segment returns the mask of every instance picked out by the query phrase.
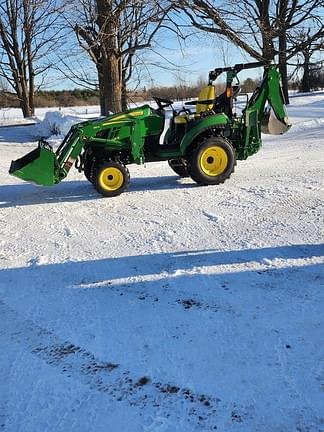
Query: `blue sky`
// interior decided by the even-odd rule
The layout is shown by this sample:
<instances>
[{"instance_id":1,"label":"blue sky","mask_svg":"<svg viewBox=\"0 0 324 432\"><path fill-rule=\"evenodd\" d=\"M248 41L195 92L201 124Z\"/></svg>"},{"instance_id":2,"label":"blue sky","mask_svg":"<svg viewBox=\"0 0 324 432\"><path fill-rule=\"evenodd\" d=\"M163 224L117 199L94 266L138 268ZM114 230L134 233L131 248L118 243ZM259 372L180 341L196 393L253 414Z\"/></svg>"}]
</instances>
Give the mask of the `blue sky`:
<instances>
[{"instance_id":1,"label":"blue sky","mask_svg":"<svg viewBox=\"0 0 324 432\"><path fill-rule=\"evenodd\" d=\"M252 62L256 60L243 53L233 45L219 39L213 36L197 33L197 35L188 40L184 46L180 49L176 39L172 38L158 41L158 49L161 54L176 66L170 66L168 70L150 66L150 72L154 85L171 85L183 80L189 83L194 83L201 77L207 79L209 71L217 67L228 66L243 62ZM243 71L239 77L243 80L248 77L257 77L262 76L262 68L253 70ZM145 56L148 64L155 61L162 61L161 57L157 54L149 53ZM151 80L147 78L149 84Z\"/></svg>"},{"instance_id":2,"label":"blue sky","mask_svg":"<svg viewBox=\"0 0 324 432\"><path fill-rule=\"evenodd\" d=\"M130 89L138 86L139 90L145 87L174 85L183 82L190 84L195 84L200 77L207 80L209 71L217 67L234 65L235 63L246 62L251 62L256 60L243 53L233 45L214 36L197 32L184 42L179 43L174 33L170 32L160 32L157 39L154 44L152 51L141 52L141 58L144 66L141 69L140 82L136 79L128 85ZM47 87L50 89L72 89L78 87L75 83L63 78L57 79L57 74L55 78L49 79ZM88 59L86 54L82 53L80 59L88 72L89 76L96 77L96 72L94 66ZM239 75L242 81L248 77L254 78L262 76L262 68L253 70L243 71ZM157 64L163 64L163 67L158 67Z\"/></svg>"}]
</instances>

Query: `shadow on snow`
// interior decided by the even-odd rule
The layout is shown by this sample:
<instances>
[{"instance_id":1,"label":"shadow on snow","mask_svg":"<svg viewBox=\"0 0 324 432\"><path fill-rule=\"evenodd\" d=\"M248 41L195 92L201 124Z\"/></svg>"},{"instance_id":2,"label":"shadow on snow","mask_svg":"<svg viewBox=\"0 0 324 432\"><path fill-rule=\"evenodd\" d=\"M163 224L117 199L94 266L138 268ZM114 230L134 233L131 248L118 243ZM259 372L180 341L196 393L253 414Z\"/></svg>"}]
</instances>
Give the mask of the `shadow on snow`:
<instances>
[{"instance_id":1,"label":"shadow on snow","mask_svg":"<svg viewBox=\"0 0 324 432\"><path fill-rule=\"evenodd\" d=\"M19 206L65 202L74 202L98 199L106 199L99 195L90 183L86 181L63 181L59 184L51 187L44 187L26 183L11 185L0 185L0 208L5 208ZM196 183L188 183L184 182L177 176L164 176L162 177L150 177L132 178L129 186L128 193L143 191L162 190L179 189L197 187ZM107 199L107 204L111 203L110 199L121 199L120 197Z\"/></svg>"},{"instance_id":2,"label":"shadow on snow","mask_svg":"<svg viewBox=\"0 0 324 432\"><path fill-rule=\"evenodd\" d=\"M37 147L37 138L35 135L35 124L28 125L23 125L8 126L4 126L0 128L0 144L3 143L28 143L35 142L35 147Z\"/></svg>"},{"instance_id":3,"label":"shadow on snow","mask_svg":"<svg viewBox=\"0 0 324 432\"><path fill-rule=\"evenodd\" d=\"M115 280L125 279L124 285L134 285L138 284L147 285L161 284L171 278L184 283L185 279L194 279L202 276L211 280L224 277L228 274L250 274L266 272L283 272L283 277L286 270L302 268L318 267L319 274L323 274L323 266L319 264L313 265L300 265L293 263L287 267L270 263L277 259L278 261L305 259L324 256L324 244L309 245L295 245L253 249L227 251L203 250L128 256L89 261L72 261L55 264L40 265L33 263L27 267L7 269L0 271L1 280L4 284L33 285L46 281L46 285L55 289L85 287L111 287ZM197 272L190 275L190 271L201 268L229 265L240 265L244 266L239 271L235 269L229 273L224 272L204 274ZM264 267L254 269L243 265L249 263L259 264ZM152 280L140 280L147 276L152 276ZM122 281L118 284L123 285Z\"/></svg>"},{"instance_id":4,"label":"shadow on snow","mask_svg":"<svg viewBox=\"0 0 324 432\"><path fill-rule=\"evenodd\" d=\"M22 353L29 352L72 380L80 381L94 391L106 393L114 400L124 400L132 405L170 413L178 403L183 416L200 425L203 417L206 429L220 421L215 410L222 401L219 397L224 379L231 384L233 373L249 374L262 382L274 373L281 377L283 365L278 360L278 350L287 364L287 343L295 343L297 350L301 343L295 333L306 327L312 334L312 341L302 342L302 348L288 361L296 375L315 368L314 352L318 351L322 334L320 324L323 320L321 298L320 279L323 275L323 266L319 264L307 264L307 258L324 256L324 245L297 245L230 251L204 250L129 256L89 261L70 262L0 270L0 287L3 294L0 309L9 334L10 343L19 344ZM207 370L214 379L220 378L219 390L202 395L183 386L181 378L178 382L166 376L160 383L158 373L152 372L152 381L139 373L137 366L129 368L122 355L115 360L114 346L124 347L126 353L137 365L140 339L153 341L156 336L168 361L174 357L180 361L180 354L194 359L197 368L203 368L208 354L201 349L200 339L207 344L217 344L213 359L213 370ZM276 380L270 387L271 391L279 391L282 398L291 397L291 391L284 379L280 389ZM229 414L245 408L236 402L234 392L233 403L225 397L223 410ZM286 268L276 268L276 260L302 260L305 266L296 261ZM217 266L241 264L230 273L217 273ZM189 273L204 266L216 266L211 274ZM255 380L242 381L242 388L255 393ZM98 347L94 349L88 335L99 332ZM178 313L179 309L199 309L197 316L190 313ZM149 279L142 281L135 277L161 275L158 280ZM113 279L128 278L125 283L115 286ZM252 262L267 266L259 271L257 266L243 265ZM235 361L243 356L243 367ZM140 332L140 336L132 343L135 332ZM309 316L305 310L309 304L317 306L309 308ZM167 288L171 277L175 283ZM152 354L148 361L157 362ZM140 375L146 380L142 387ZM270 406L274 413L280 408ZM269 386L260 388L268 393ZM179 367L176 361L170 369ZM83 346L79 346L80 332ZM191 415L193 407L198 411ZM83 325L79 331L80 319ZM139 362L139 370L144 368ZM261 394L258 383L257 392Z\"/></svg>"}]
</instances>

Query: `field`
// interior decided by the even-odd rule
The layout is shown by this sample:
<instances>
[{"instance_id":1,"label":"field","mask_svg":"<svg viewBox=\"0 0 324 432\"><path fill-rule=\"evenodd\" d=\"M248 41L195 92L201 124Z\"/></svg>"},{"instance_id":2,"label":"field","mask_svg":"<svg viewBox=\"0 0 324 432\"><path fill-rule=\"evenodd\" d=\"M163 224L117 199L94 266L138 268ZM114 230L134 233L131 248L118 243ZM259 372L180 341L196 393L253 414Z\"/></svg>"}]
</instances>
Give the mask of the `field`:
<instances>
[{"instance_id":1,"label":"field","mask_svg":"<svg viewBox=\"0 0 324 432\"><path fill-rule=\"evenodd\" d=\"M65 181L52 188L43 188L19 181L8 174L9 163L35 147L35 125L17 126L19 115L16 110L0 112L0 121L9 126L0 128L0 305L1 317L0 340L0 430L14 432L123 432L186 432L199 431L324 432L324 244L324 187L324 92L292 97L289 113L294 126L285 136L264 138L264 147L254 156L238 164L234 175L221 186L199 187L190 180L177 178L165 162L130 167L131 181L129 191L113 199L102 199L80 173L73 169ZM79 118L96 114L96 107L83 112L66 108L65 113Z\"/></svg>"}]
</instances>

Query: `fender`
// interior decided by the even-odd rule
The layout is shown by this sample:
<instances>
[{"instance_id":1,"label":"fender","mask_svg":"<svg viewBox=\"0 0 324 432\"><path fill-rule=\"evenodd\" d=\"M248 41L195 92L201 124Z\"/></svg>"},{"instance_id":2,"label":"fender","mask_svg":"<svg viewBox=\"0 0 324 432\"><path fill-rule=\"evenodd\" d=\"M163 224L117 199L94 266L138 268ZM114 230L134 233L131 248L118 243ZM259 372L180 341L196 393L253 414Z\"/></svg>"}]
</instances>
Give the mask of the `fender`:
<instances>
[{"instance_id":1,"label":"fender","mask_svg":"<svg viewBox=\"0 0 324 432\"><path fill-rule=\"evenodd\" d=\"M208 129L219 126L224 126L230 123L230 121L227 115L223 113L219 113L219 114L207 116L202 118L201 120L195 122L195 126L186 133L183 137L180 144L180 151L183 156L186 153L188 148L195 139L202 133Z\"/></svg>"}]
</instances>

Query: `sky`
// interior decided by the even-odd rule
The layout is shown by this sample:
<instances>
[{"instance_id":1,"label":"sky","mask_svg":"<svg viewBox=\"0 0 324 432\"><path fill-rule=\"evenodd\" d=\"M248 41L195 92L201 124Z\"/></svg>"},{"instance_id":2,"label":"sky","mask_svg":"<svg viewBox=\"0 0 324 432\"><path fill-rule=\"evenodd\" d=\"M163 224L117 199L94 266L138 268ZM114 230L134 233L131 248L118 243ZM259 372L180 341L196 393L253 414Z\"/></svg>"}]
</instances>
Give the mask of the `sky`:
<instances>
[{"instance_id":1,"label":"sky","mask_svg":"<svg viewBox=\"0 0 324 432\"><path fill-rule=\"evenodd\" d=\"M216 67L229 66L243 62L251 62L256 61L231 44L213 35L203 34L197 31L189 38L184 42L179 43L175 34L171 32L160 32L151 50L145 52L141 52L141 60L143 64L141 71L140 81L136 78L134 81L129 83L129 89L136 88L140 89L158 86L172 86L180 83L195 84L200 78L208 80L208 72ZM57 79L57 75L48 78L48 89L72 89L78 87L75 83L64 78ZM239 76L242 81L248 77L257 78L262 76L262 68L242 71ZM89 74L95 76L96 72L93 64L87 58L86 53L81 53L82 62L84 61Z\"/></svg>"},{"instance_id":2,"label":"sky","mask_svg":"<svg viewBox=\"0 0 324 432\"><path fill-rule=\"evenodd\" d=\"M192 33L185 41L179 42L178 37L175 33L169 30L161 30L157 33L152 49L140 51L142 66L140 70L140 80L135 72L133 81L128 84L128 90L148 88L156 86L171 86L179 84L195 84L199 81L208 77L208 72L216 67L231 66L237 63L256 61L231 43L213 34L200 32L189 25L188 19L182 17L181 25ZM61 46L58 53L52 56L61 55L79 77L83 70L87 78L96 79L96 71L94 63L89 60L88 55L79 47L73 31L68 37L67 45ZM57 60L58 68L49 71L42 89L55 90L82 88L81 84L68 79L58 71L60 64ZM239 77L242 82L249 77L259 79L262 75L262 68L241 71ZM72 53L78 49L80 53L77 60ZM37 84L41 81L39 77Z\"/></svg>"},{"instance_id":3,"label":"sky","mask_svg":"<svg viewBox=\"0 0 324 432\"><path fill-rule=\"evenodd\" d=\"M208 79L208 72L216 67L231 66L237 63L256 61L247 55L243 55L241 51L233 45L219 39L214 36L201 34L197 32L196 36L187 41L185 46L180 49L178 44L175 38L168 40L165 44L161 43L160 53L176 66L170 66L169 70L152 67L151 70L152 79L155 85L170 85L182 82L193 83L197 82L199 78ZM260 68L255 70L243 71L240 75L242 80L248 77L255 77L262 76L262 71ZM159 61L159 55L152 53L147 55L148 62Z\"/></svg>"},{"instance_id":4,"label":"sky","mask_svg":"<svg viewBox=\"0 0 324 432\"><path fill-rule=\"evenodd\" d=\"M159 86L171 86L182 83L191 84L196 84L199 79L208 79L208 72L216 67L231 66L237 63L245 63L257 61L233 44L215 34L200 32L189 25L188 19L182 16L180 23L186 30L190 29L191 35L184 41L180 41L175 33L169 30L160 30L156 36L151 50L140 51L140 58L142 65L140 72L140 80L138 74L134 73L134 80L128 84L129 90L147 88ZM48 88L55 89L70 89L81 87L63 77L57 78L57 74L49 83ZM261 78L263 73L262 68L242 70L239 77L242 82L247 78ZM85 64L85 69L88 76L96 77L96 70L93 63L89 60L86 52L81 52L81 62ZM72 34L72 48L75 49L77 43Z\"/></svg>"}]
</instances>

